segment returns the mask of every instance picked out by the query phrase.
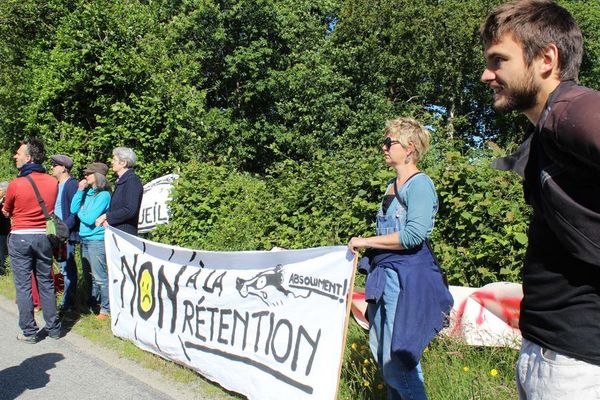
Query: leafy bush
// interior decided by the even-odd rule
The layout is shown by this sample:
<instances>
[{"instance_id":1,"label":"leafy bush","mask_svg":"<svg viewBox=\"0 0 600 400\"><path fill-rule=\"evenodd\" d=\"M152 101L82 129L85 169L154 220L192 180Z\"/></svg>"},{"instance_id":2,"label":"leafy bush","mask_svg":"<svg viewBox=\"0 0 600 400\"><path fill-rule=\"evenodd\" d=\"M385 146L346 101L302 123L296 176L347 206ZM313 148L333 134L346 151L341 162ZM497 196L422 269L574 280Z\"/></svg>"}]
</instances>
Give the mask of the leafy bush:
<instances>
[{"instance_id":1,"label":"leafy bush","mask_svg":"<svg viewBox=\"0 0 600 400\"><path fill-rule=\"evenodd\" d=\"M248 250L265 248L264 239L275 220L271 209L274 202L263 181L246 173L234 172L225 167L196 162L190 162L181 169L179 179L175 181L173 197L170 205L171 221L168 225L162 225L150 234L150 238L156 241L206 250Z\"/></svg>"},{"instance_id":2,"label":"leafy bush","mask_svg":"<svg viewBox=\"0 0 600 400\"><path fill-rule=\"evenodd\" d=\"M329 245L344 245L351 236L372 234L373 228L373 216L377 208L380 194L389 174L383 169L380 155L371 150L360 150L349 148L336 153L318 152L312 162L295 162L288 160L276 165L268 180L269 188L277 200L278 218L275 228L270 234L272 242L283 247L296 248Z\"/></svg>"},{"instance_id":3,"label":"leafy bush","mask_svg":"<svg viewBox=\"0 0 600 400\"><path fill-rule=\"evenodd\" d=\"M7 150L0 152L0 181L6 180L7 181L14 179L18 171L15 166L14 161L12 157L14 154L13 152Z\"/></svg>"},{"instance_id":4,"label":"leafy bush","mask_svg":"<svg viewBox=\"0 0 600 400\"><path fill-rule=\"evenodd\" d=\"M269 249L274 246L294 248L344 244L351 235L370 234L381 188L390 173L380 169L379 155L351 155L348 150L347 154L317 154L313 162L296 162L289 160L279 163L263 178L200 162L191 162L181 167L180 178L176 181L171 208L171 224L160 227L150 236L156 240L187 246L196 246L203 249L238 250Z\"/></svg>"},{"instance_id":5,"label":"leafy bush","mask_svg":"<svg viewBox=\"0 0 600 400\"><path fill-rule=\"evenodd\" d=\"M350 148L336 153L317 152L313 161L298 162L287 160L276 164L264 178L205 163L193 162L183 165L171 204L172 222L151 234L153 240L209 250L244 250L269 249L273 247L296 248L346 244L350 237L359 235L368 236L374 233L374 216L387 182L394 175L384 165L378 152L373 149L358 150ZM525 251L528 210L524 203L520 181L516 175L494 170L490 166L494 153L482 152L464 155L452 150L439 154L435 148L425 165L437 188L440 205L433 236L434 247L451 282L455 284L478 286L498 280L519 281L519 273Z\"/></svg>"},{"instance_id":6,"label":"leafy bush","mask_svg":"<svg viewBox=\"0 0 600 400\"><path fill-rule=\"evenodd\" d=\"M431 174L436 185L440 203L440 208L432 238L436 252L451 282L455 284L477 286L494 281L518 281L526 247L529 210L524 201L520 179L516 174L499 171L490 168L494 155L489 152L474 152L464 155L454 151L450 151L445 154L444 160L432 168Z\"/></svg>"}]
</instances>

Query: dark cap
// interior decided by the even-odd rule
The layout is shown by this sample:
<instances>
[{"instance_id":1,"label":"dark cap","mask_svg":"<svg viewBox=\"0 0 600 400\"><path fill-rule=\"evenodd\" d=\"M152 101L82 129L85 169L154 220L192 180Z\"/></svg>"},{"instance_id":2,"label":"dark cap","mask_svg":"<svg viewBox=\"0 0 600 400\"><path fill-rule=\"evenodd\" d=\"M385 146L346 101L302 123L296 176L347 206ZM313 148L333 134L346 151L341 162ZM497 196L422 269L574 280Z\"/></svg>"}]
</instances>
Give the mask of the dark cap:
<instances>
[{"instance_id":1,"label":"dark cap","mask_svg":"<svg viewBox=\"0 0 600 400\"><path fill-rule=\"evenodd\" d=\"M53 164L58 165L64 166L65 168L69 170L72 168L73 164L73 159L68 156L59 154L51 156L51 160Z\"/></svg>"},{"instance_id":2,"label":"dark cap","mask_svg":"<svg viewBox=\"0 0 600 400\"><path fill-rule=\"evenodd\" d=\"M87 165L85 171L84 169L84 174L86 175L94 173L100 173L100 174L105 176L106 175L108 171L108 167L106 164L99 162L95 162Z\"/></svg>"}]
</instances>

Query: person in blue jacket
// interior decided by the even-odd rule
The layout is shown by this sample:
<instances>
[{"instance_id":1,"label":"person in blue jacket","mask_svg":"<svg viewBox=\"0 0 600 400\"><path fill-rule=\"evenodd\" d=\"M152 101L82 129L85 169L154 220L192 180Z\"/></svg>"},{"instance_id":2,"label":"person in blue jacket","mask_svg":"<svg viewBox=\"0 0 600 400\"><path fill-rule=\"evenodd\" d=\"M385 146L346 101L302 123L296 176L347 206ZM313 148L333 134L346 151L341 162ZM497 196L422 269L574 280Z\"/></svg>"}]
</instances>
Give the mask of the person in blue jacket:
<instances>
[{"instance_id":1,"label":"person in blue jacket","mask_svg":"<svg viewBox=\"0 0 600 400\"><path fill-rule=\"evenodd\" d=\"M66 248L66 261L59 263L64 280L64 294L61 303L58 308L59 314L63 314L67 311L75 308L76 304L77 283L78 277L75 259L75 247L79 240L79 220L75 214L71 213L70 207L73 198L78 189L78 181L69 174L73 166L73 159L66 155L59 154L51 156L51 174L57 179L59 187L54 213L62 220L63 220L69 229L69 237Z\"/></svg>"},{"instance_id":2,"label":"person in blue jacket","mask_svg":"<svg viewBox=\"0 0 600 400\"><path fill-rule=\"evenodd\" d=\"M101 225L105 223L113 227L135 236L138 236L138 223L139 215L143 193L143 186L139 178L135 173L133 169L137 158L132 149L125 147L118 147L113 150L112 169L117 175L117 179L115 189L111 199L109 210L97 219L96 225Z\"/></svg>"},{"instance_id":3,"label":"person in blue jacket","mask_svg":"<svg viewBox=\"0 0 600 400\"><path fill-rule=\"evenodd\" d=\"M376 236L368 237L353 237L347 245L354 254L361 248L369 248L360 263L367 275L365 293L368 304L367 313L370 323L370 348L382 371L387 387L388 399L427 399L419 360L425 348L433 337L442 329L453 302L440 269L427 241L431 233L438 208L437 194L430 178L418 169L417 164L429 148L430 133L415 120L410 118L400 118L386 122L385 135L382 148L386 164L395 170L397 176L389 182L377 215Z\"/></svg>"},{"instance_id":4,"label":"person in blue jacket","mask_svg":"<svg viewBox=\"0 0 600 400\"><path fill-rule=\"evenodd\" d=\"M79 182L78 189L71 203L71 212L77 214L80 221L81 258L84 277L86 282L88 298L88 305L95 309L99 305L99 312L96 317L99 321L110 318L110 309L108 283L108 274L104 240L105 228L101 226L96 226L94 221L108 210L110 201L110 190L106 175L108 167L105 163L96 162L88 165L84 172L85 178Z\"/></svg>"}]
</instances>

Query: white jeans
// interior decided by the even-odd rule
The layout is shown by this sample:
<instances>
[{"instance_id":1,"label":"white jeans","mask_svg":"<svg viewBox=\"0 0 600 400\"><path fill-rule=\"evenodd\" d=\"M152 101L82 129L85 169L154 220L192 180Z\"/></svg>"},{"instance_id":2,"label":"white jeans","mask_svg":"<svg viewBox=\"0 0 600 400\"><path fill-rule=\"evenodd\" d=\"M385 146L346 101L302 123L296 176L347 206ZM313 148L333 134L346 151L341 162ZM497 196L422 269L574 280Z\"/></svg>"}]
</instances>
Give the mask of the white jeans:
<instances>
[{"instance_id":1,"label":"white jeans","mask_svg":"<svg viewBox=\"0 0 600 400\"><path fill-rule=\"evenodd\" d=\"M542 347L523 338L523 341L516 368L516 374L517 386L520 400L600 400L600 366L595 365L569 357Z\"/></svg>"}]
</instances>

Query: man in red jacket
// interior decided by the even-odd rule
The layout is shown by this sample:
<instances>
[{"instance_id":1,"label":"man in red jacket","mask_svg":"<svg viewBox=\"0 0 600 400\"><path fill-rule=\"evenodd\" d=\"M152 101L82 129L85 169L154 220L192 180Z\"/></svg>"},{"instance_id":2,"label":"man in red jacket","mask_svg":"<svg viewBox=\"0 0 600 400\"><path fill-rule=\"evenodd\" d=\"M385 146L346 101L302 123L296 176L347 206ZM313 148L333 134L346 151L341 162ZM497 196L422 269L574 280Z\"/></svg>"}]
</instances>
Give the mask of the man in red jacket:
<instances>
[{"instance_id":1,"label":"man in red jacket","mask_svg":"<svg viewBox=\"0 0 600 400\"><path fill-rule=\"evenodd\" d=\"M32 300L32 270L36 273L45 324L46 335L54 339L59 339L61 329L60 322L57 317L55 288L51 274L53 253L51 245L46 235L46 220L31 183L27 177L31 177L38 189L49 213L53 212L58 190L57 181L48 174L42 165L45 155L43 143L34 138L21 142L14 157L19 174L8 186L2 211L4 215L12 217L11 233L8 244L9 253L16 291L17 303L19 314L19 325L23 332L17 336L18 340L27 343L36 343L38 339L38 327L34 318L34 310Z\"/></svg>"}]
</instances>

